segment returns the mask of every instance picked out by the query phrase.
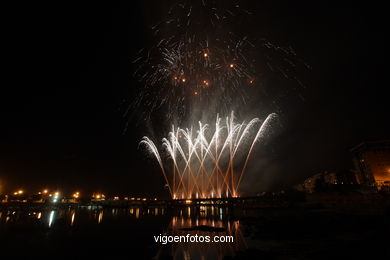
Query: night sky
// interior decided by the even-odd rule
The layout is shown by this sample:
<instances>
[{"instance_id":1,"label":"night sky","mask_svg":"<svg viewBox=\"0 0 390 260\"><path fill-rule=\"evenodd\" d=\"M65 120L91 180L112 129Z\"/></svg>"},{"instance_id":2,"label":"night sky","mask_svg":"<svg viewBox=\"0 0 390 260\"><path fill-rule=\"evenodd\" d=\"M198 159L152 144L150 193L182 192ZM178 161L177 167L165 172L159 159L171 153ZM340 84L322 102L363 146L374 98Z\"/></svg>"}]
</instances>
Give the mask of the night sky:
<instances>
[{"instance_id":1,"label":"night sky","mask_svg":"<svg viewBox=\"0 0 390 260\"><path fill-rule=\"evenodd\" d=\"M4 8L2 38L3 75L0 98L0 183L8 193L19 187L31 190L49 187L71 192L77 189L85 193L101 190L108 193L156 196L167 195L157 163L145 157L145 151L138 148L138 143L145 132L136 122L123 116L127 106L134 97L136 81L132 76L134 69L132 62L138 51L150 41L149 27L164 17L171 1L127 1L127 5L53 3L49 4L9 5ZM350 148L362 141L388 139L390 131L388 85L385 79L385 8L372 2L345 4L306 0L302 1L241 1L254 12L253 27L260 36L290 46L313 68L304 76L307 87L303 94L304 101L283 104L284 108L282 129L272 140L272 156L259 168L267 177L262 188L275 188L302 181L305 177L323 170L335 171L352 169ZM128 119L129 125L128 132L123 132Z\"/></svg>"}]
</instances>

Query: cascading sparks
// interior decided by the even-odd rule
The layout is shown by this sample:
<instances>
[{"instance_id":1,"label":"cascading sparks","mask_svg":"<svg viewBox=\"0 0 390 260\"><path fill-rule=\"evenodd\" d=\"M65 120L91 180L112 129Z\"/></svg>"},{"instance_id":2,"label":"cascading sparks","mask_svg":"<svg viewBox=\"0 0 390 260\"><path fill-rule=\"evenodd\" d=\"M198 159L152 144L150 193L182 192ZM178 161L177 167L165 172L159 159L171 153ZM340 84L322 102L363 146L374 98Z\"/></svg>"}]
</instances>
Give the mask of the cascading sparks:
<instances>
[{"instance_id":1,"label":"cascading sparks","mask_svg":"<svg viewBox=\"0 0 390 260\"><path fill-rule=\"evenodd\" d=\"M156 158L159 164L171 195L173 199L211 198L232 197L239 197L239 186L242 180L255 145L259 140L263 138L270 123L277 115L272 113L263 121L257 118L252 119L249 123L235 123L233 112L230 117L226 117L225 123L217 114L215 128L211 129L208 124L204 124L200 121L198 128L194 132L193 128L185 129L173 126L167 137L162 139L162 146L169 156L169 160L164 163L156 146L152 140L145 135L142 139L139 145L145 145L148 149Z\"/></svg>"}]
</instances>

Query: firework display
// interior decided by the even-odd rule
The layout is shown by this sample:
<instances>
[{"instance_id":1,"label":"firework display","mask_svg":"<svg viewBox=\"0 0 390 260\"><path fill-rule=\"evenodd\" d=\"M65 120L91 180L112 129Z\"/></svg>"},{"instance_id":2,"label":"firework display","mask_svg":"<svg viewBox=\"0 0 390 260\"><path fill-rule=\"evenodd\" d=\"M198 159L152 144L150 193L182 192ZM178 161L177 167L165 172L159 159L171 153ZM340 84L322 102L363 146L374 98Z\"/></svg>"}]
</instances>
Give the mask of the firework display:
<instances>
[{"instance_id":1,"label":"firework display","mask_svg":"<svg viewBox=\"0 0 390 260\"><path fill-rule=\"evenodd\" d=\"M246 33L244 21L253 14L235 1L223 1L185 0L171 7L166 18L152 28L154 44L140 51L134 62L137 66L135 75L141 83L139 94L133 105L132 111L140 111L141 117L149 122L153 121L151 115L157 111L164 116L171 125L194 125L190 122L199 122L199 127L186 129L174 126L168 136L162 140L164 155L168 153L169 159L165 160L154 142L147 135L141 141L156 158L159 164L170 192L173 199L235 197L239 196L239 187L247 167L249 159L256 143L263 137L269 121L277 115L272 112L262 124L257 117L248 123L235 123L233 113L226 117L226 122L222 124L221 117L217 116L215 127L212 131L207 123L211 122L211 117L217 114L224 117L234 110L242 114L245 109L250 109L248 102L255 103L257 112L262 100L270 100L272 110L277 103L275 98L263 98L270 93L264 86L268 75L278 74L282 78L302 84L295 75L302 63L291 47L281 47L264 39L258 39ZM287 92L282 88L283 96ZM272 92L277 92L275 87Z\"/></svg>"},{"instance_id":2,"label":"firework display","mask_svg":"<svg viewBox=\"0 0 390 260\"><path fill-rule=\"evenodd\" d=\"M194 115L195 111L203 111L207 107L207 113L216 114L229 114L233 106L246 105L248 101L254 97L271 95L269 91L264 86L268 76L276 74L303 86L296 73L304 63L297 56L294 50L290 47L281 47L265 39L251 36L247 32L244 21L253 14L241 7L237 1L216 1L188 0L172 6L169 11L167 17L152 28L153 39L150 47L142 50L133 62L137 66L134 74L141 84L139 90L138 96L129 110L138 112L144 120L150 120L152 114L157 110L163 110L168 120L174 119L178 124L191 116L196 118L202 115Z\"/></svg>"},{"instance_id":3,"label":"firework display","mask_svg":"<svg viewBox=\"0 0 390 260\"><path fill-rule=\"evenodd\" d=\"M218 115L213 130L209 125L199 122L199 128L182 129L178 127L172 126L172 130L167 137L162 140L164 149L169 154L169 160L165 163L155 143L145 135L140 144L145 145L158 161L172 197L174 199L235 197L239 197L239 186L242 180L255 144L265 136L271 121L276 118L276 114L271 114L262 122L257 118L252 119L249 123L235 123L233 113L223 122Z\"/></svg>"}]
</instances>

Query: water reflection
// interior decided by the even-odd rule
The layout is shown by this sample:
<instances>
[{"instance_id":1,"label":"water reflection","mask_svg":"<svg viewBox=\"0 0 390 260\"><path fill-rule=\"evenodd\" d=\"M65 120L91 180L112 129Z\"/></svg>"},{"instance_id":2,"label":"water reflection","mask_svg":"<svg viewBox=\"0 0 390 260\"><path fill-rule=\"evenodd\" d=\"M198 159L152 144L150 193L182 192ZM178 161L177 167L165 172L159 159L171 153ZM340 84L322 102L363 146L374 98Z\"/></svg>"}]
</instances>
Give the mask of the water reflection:
<instances>
[{"instance_id":1,"label":"water reflection","mask_svg":"<svg viewBox=\"0 0 390 260\"><path fill-rule=\"evenodd\" d=\"M106 209L92 206L76 208L45 208L30 210L25 209L13 210L0 210L0 228L9 225L23 225L27 224L36 227L44 232L57 235L65 229L74 230L90 230L90 228L99 229L100 226L104 226L104 230L110 230L105 228L119 226L128 232L132 232L135 225L148 232L146 244L148 243L156 248L155 259L171 258L176 259L222 259L226 256L234 256L237 250L241 250L246 248L245 242L240 229L240 222L236 220L230 220L227 216L228 212L226 208L214 206L201 206L191 206L175 209L169 209L161 207L155 207L145 208L141 207L123 208L110 208ZM177 243L169 243L165 245L155 243L153 236L160 233L164 235L185 236L188 234L192 236L233 236L235 242L231 243L191 243L187 242ZM150 222L157 223L153 230L150 227Z\"/></svg>"},{"instance_id":2,"label":"water reflection","mask_svg":"<svg viewBox=\"0 0 390 260\"><path fill-rule=\"evenodd\" d=\"M136 207L124 209L117 208L111 209L96 208L90 207L84 207L86 208L73 209L55 209L29 210L24 209L9 211L11 210L0 210L0 225L10 224L12 223L16 224L41 222L46 224L50 228L56 225L56 221L62 219L62 223L70 227L80 224L89 224L93 222L99 224L103 224L105 219L115 219L119 217L129 217L132 219L141 219L142 217L153 216L157 217L165 215L166 210L162 208L144 208ZM81 217L84 220L79 223L77 219Z\"/></svg>"},{"instance_id":3,"label":"water reflection","mask_svg":"<svg viewBox=\"0 0 390 260\"><path fill-rule=\"evenodd\" d=\"M102 221L103 219L103 213L102 209L99 213L98 220L99 225Z\"/></svg>"},{"instance_id":4,"label":"water reflection","mask_svg":"<svg viewBox=\"0 0 390 260\"><path fill-rule=\"evenodd\" d=\"M245 240L240 228L240 223L238 220L232 221L222 218L226 213L226 209L212 206L202 206L198 207L187 207L184 211L188 214L183 214L183 209L173 216L165 234L163 235L184 237L189 236L210 236L211 240L215 236L232 236L235 242L227 243L218 242L220 243L203 242L193 243L185 241L174 243L168 243L160 248L155 257L157 259L173 258L174 259L222 259L227 256L234 256L238 250L242 250L246 248Z\"/></svg>"},{"instance_id":5,"label":"water reflection","mask_svg":"<svg viewBox=\"0 0 390 260\"><path fill-rule=\"evenodd\" d=\"M71 216L71 226L75 225L74 224L75 216L75 213L76 215L75 210L73 210Z\"/></svg>"},{"instance_id":6,"label":"water reflection","mask_svg":"<svg viewBox=\"0 0 390 260\"><path fill-rule=\"evenodd\" d=\"M49 224L48 224L50 228L51 226L52 225L55 212L53 209L50 213L49 218Z\"/></svg>"}]
</instances>

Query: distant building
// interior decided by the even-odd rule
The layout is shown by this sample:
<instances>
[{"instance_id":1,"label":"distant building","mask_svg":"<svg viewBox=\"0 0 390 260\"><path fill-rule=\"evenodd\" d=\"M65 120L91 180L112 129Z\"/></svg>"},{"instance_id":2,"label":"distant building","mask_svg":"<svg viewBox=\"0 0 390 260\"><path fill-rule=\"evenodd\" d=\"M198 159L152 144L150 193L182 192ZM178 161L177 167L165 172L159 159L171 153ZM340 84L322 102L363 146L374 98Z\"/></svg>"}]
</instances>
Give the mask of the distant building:
<instances>
[{"instance_id":1,"label":"distant building","mask_svg":"<svg viewBox=\"0 0 390 260\"><path fill-rule=\"evenodd\" d=\"M324 171L326 172L318 173L308 178L301 184L297 186L298 190L309 193L312 193L316 191L329 189L329 187L333 187L343 185L354 185L357 183L353 172L346 171L340 172L330 172Z\"/></svg>"},{"instance_id":2,"label":"distant building","mask_svg":"<svg viewBox=\"0 0 390 260\"><path fill-rule=\"evenodd\" d=\"M45 201L45 200L41 194L33 194L31 197L31 202L36 203L44 203Z\"/></svg>"},{"instance_id":3,"label":"distant building","mask_svg":"<svg viewBox=\"0 0 390 260\"><path fill-rule=\"evenodd\" d=\"M353 159L356 173L356 178L359 184L370 186L376 186L380 189L385 187L383 186L390 186L390 140L384 140L386 141L366 142L362 143L358 145L351 149L353 155Z\"/></svg>"}]
</instances>

